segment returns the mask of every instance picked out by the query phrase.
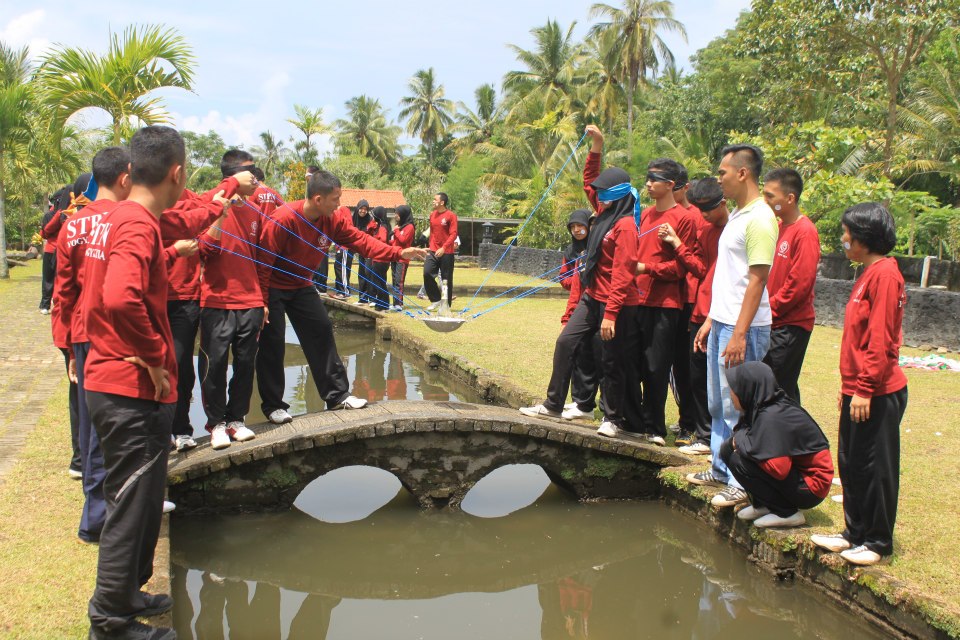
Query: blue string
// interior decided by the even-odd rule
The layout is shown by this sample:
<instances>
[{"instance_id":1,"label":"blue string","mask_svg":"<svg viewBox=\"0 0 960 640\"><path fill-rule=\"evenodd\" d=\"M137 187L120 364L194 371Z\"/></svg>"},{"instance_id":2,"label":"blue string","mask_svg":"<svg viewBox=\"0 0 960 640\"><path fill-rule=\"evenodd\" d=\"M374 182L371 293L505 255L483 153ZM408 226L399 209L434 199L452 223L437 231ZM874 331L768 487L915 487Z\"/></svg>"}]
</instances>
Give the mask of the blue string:
<instances>
[{"instance_id":1,"label":"blue string","mask_svg":"<svg viewBox=\"0 0 960 640\"><path fill-rule=\"evenodd\" d=\"M475 298L486 283L499 266L509 251L514 245L521 234L536 212L543 202L555 183L586 138L586 132L568 156L562 166L544 192L540 199L501 256L473 295L464 311L468 311Z\"/></svg>"}]
</instances>

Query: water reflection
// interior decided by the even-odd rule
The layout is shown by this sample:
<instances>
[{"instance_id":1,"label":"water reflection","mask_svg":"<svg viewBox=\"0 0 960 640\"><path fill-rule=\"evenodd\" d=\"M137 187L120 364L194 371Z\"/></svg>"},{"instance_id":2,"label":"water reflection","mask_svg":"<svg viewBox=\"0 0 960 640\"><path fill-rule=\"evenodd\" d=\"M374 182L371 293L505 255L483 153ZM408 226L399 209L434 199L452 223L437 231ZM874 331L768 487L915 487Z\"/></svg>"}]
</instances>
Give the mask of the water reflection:
<instances>
[{"instance_id":1,"label":"water reflection","mask_svg":"<svg viewBox=\"0 0 960 640\"><path fill-rule=\"evenodd\" d=\"M386 400L413 400L417 399L482 403L482 398L470 388L454 380L444 380L441 373L412 364L420 361L416 356L388 342L379 342L371 331L343 330L337 329L336 334L337 347L347 369L353 395L373 401ZM304 355L292 326L288 323L286 336L284 401L290 404L290 414L295 415L325 410L325 404L319 396ZM206 435L204 428L206 418L200 401L201 393L198 379L193 392L194 400L190 408L190 418L197 436ZM260 409L260 398L255 386L247 420L251 424L266 421Z\"/></svg>"}]
</instances>

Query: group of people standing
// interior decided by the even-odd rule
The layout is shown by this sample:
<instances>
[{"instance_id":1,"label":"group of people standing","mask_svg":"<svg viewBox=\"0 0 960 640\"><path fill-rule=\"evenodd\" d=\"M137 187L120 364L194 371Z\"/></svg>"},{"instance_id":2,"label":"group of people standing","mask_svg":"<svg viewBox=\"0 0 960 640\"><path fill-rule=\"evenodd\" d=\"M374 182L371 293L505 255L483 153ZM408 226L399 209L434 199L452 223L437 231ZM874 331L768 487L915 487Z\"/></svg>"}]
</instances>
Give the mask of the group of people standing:
<instances>
[{"instance_id":1,"label":"group of people standing","mask_svg":"<svg viewBox=\"0 0 960 640\"><path fill-rule=\"evenodd\" d=\"M814 291L821 246L815 225L800 212L803 179L794 169L782 168L763 174L763 153L746 143L723 148L717 175L689 183L686 169L672 158L658 158L649 163L644 187L654 204L641 210L638 193L625 170L612 166L601 171L603 134L592 124L585 132L593 141L584 165L584 190L593 210L574 210L568 225L572 241L565 252L561 271L570 295L554 351L552 372L544 402L519 410L527 416L572 419L593 417L598 389L602 417L597 433L607 437L633 437L661 447L666 445L665 403L672 386L680 414L675 442L685 454L710 456L711 468L686 476L689 483L720 488L710 501L717 507L740 507L738 517L761 527L793 527L806 523L802 510L814 507L827 496L835 473L829 444L820 427L800 405L799 377L814 323ZM865 265L847 306L841 348L840 432L837 460L844 488L845 531L840 535L812 537L813 542L855 564L872 564L891 554L899 478L899 426L906 404L906 379L898 365L905 286L894 259L886 257L896 243L893 218L882 204L866 203L850 207L842 216L843 245L849 259Z\"/></svg>"}]
</instances>

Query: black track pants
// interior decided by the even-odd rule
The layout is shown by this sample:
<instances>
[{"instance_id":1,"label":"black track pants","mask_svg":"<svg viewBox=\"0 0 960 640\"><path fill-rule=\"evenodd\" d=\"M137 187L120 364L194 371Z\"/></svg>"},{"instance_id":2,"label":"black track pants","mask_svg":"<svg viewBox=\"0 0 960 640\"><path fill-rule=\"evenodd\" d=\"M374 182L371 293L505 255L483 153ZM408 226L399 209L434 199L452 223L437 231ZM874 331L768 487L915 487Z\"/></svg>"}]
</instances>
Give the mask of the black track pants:
<instances>
[{"instance_id":1,"label":"black track pants","mask_svg":"<svg viewBox=\"0 0 960 640\"><path fill-rule=\"evenodd\" d=\"M786 325L771 329L769 348L763 360L773 371L779 384L790 397L800 404L800 391L798 385L798 381L811 333L801 327L790 325Z\"/></svg>"},{"instance_id":2,"label":"black track pants","mask_svg":"<svg viewBox=\"0 0 960 640\"><path fill-rule=\"evenodd\" d=\"M262 306L253 309L233 310L201 308L200 351L198 362L204 411L207 416L207 429L211 428L220 422L243 421L249 409L253 387L259 336L263 320L264 312ZM232 350L232 374L228 384L227 377L228 359Z\"/></svg>"}]
</instances>

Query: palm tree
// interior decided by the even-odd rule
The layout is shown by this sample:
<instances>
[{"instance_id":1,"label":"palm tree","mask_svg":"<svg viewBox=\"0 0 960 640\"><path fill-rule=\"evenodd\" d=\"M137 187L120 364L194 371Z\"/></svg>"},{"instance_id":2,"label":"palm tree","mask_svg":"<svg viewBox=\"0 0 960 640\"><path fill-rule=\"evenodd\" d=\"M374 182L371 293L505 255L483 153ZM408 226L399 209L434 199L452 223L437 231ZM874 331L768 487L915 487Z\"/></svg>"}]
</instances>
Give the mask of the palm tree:
<instances>
[{"instance_id":1,"label":"palm tree","mask_svg":"<svg viewBox=\"0 0 960 640\"><path fill-rule=\"evenodd\" d=\"M586 45L585 59L580 71L582 78L581 91L585 120L594 120L603 123L606 131L612 131L615 118L623 109L625 92L620 80L621 50L613 34L608 33L588 38Z\"/></svg>"},{"instance_id":2,"label":"palm tree","mask_svg":"<svg viewBox=\"0 0 960 640\"><path fill-rule=\"evenodd\" d=\"M389 123L379 101L364 95L349 99L345 104L348 118L339 120L335 123L338 131L336 139L336 143L340 152L354 151L360 155L373 159L384 171L396 163L401 154L398 140L401 128Z\"/></svg>"},{"instance_id":3,"label":"palm tree","mask_svg":"<svg viewBox=\"0 0 960 640\"><path fill-rule=\"evenodd\" d=\"M113 143L119 144L124 131L129 131L132 119L149 125L169 122L169 116L163 111L161 98L149 96L156 89L174 87L191 90L195 59L190 46L174 29L153 25L129 27L121 35L112 34L107 53L102 56L89 51L68 47L57 47L42 59L39 75L46 103L54 109L55 124L61 124L78 111L89 107L104 109L112 117Z\"/></svg>"},{"instance_id":4,"label":"palm tree","mask_svg":"<svg viewBox=\"0 0 960 640\"><path fill-rule=\"evenodd\" d=\"M0 278L7 279L9 274L6 252L5 205L6 196L5 187L6 168L11 154L15 154L17 149L22 149L29 143L30 131L28 116L32 108L33 98L27 47L16 50L7 47L0 41Z\"/></svg>"},{"instance_id":5,"label":"palm tree","mask_svg":"<svg viewBox=\"0 0 960 640\"><path fill-rule=\"evenodd\" d=\"M291 152L284 144L283 140L277 138L269 131L264 131L259 134L262 144L252 147L250 152L258 158L258 163L270 182L274 182L275 174L277 166L288 158Z\"/></svg>"},{"instance_id":6,"label":"palm tree","mask_svg":"<svg viewBox=\"0 0 960 640\"><path fill-rule=\"evenodd\" d=\"M306 160L316 160L316 154L310 137L331 133L332 129L323 121L323 108L311 109L302 105L294 104L294 110L297 117L286 120L301 132L305 137L305 143L306 147L303 156Z\"/></svg>"},{"instance_id":7,"label":"palm tree","mask_svg":"<svg viewBox=\"0 0 960 640\"><path fill-rule=\"evenodd\" d=\"M437 84L432 67L426 70L418 70L407 85L411 95L402 98L400 104L404 107L398 117L407 120L407 131L409 135L420 137L424 146L429 150L429 161L433 163L433 144L444 137L448 126L453 122L454 105L450 100L445 98L443 85Z\"/></svg>"},{"instance_id":8,"label":"palm tree","mask_svg":"<svg viewBox=\"0 0 960 640\"><path fill-rule=\"evenodd\" d=\"M493 135L495 126L503 120L503 105L497 104L495 88L490 84L483 84L475 90L477 108L475 112L462 102L458 103L456 121L450 129L451 133L462 135L451 142L449 146L459 154L471 151L477 145L490 139Z\"/></svg>"},{"instance_id":9,"label":"palm tree","mask_svg":"<svg viewBox=\"0 0 960 640\"><path fill-rule=\"evenodd\" d=\"M628 143L632 153L633 104L638 84L647 82L648 72L657 70L660 66L673 64L674 56L661 37L662 32L677 32L686 40L686 32L683 24L673 18L673 3L669 0L624 0L624 8L618 8L602 3L593 4L590 11L590 17L606 17L609 21L596 24L591 29L592 34L612 33L622 52L622 64L621 73L627 88L627 104Z\"/></svg>"},{"instance_id":10,"label":"palm tree","mask_svg":"<svg viewBox=\"0 0 960 640\"><path fill-rule=\"evenodd\" d=\"M556 21L548 20L545 25L531 30L536 40L536 47L532 50L526 50L514 45L508 45L516 54L518 60L526 66L526 70L506 72L503 83L504 89L513 103L510 116L515 117L525 112L530 102L538 103L548 110L560 107L565 110L569 108L575 85L575 70L580 52L573 40L574 21L564 33Z\"/></svg>"}]
</instances>

